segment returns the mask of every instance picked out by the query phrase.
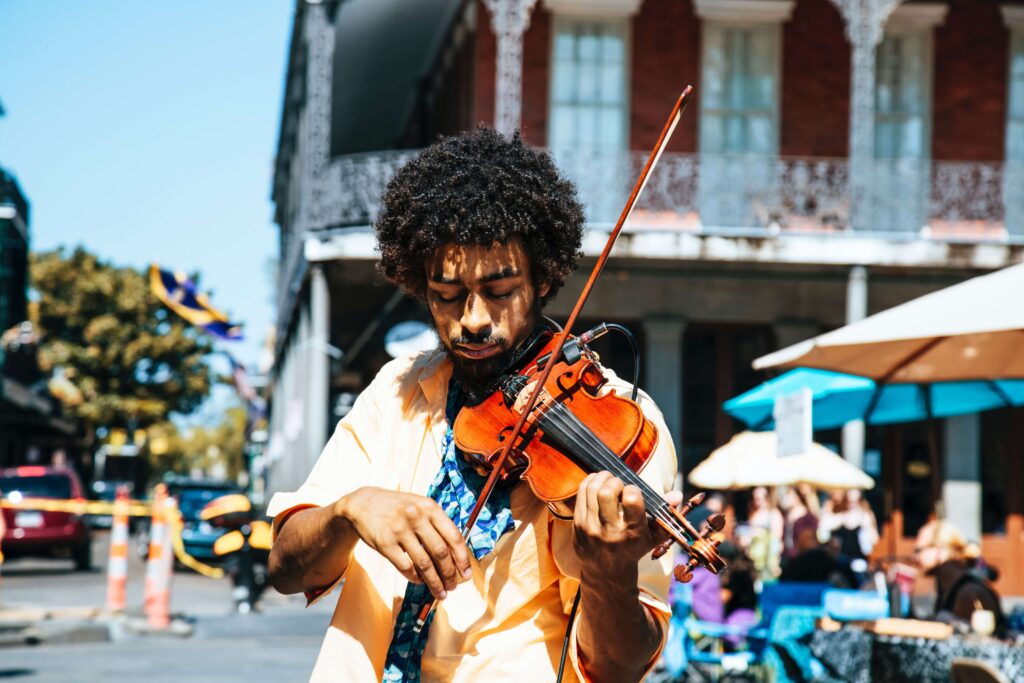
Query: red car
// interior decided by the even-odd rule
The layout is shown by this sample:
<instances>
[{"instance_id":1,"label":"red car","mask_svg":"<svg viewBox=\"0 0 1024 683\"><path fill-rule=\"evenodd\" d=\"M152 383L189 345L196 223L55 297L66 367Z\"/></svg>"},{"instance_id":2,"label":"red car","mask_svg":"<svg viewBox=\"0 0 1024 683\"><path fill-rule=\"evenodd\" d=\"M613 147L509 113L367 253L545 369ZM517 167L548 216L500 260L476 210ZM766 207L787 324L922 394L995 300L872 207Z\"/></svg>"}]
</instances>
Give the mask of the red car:
<instances>
[{"instance_id":1,"label":"red car","mask_svg":"<svg viewBox=\"0 0 1024 683\"><path fill-rule=\"evenodd\" d=\"M91 542L89 530L82 516L66 512L9 509L5 507L2 511L6 528L0 548L7 558L23 556L43 556L71 558L79 571L89 569L91 565ZM84 500L83 487L74 471L63 468L39 466L24 466L0 471L0 496L10 502L17 502L26 498L40 498L70 500Z\"/></svg>"}]
</instances>

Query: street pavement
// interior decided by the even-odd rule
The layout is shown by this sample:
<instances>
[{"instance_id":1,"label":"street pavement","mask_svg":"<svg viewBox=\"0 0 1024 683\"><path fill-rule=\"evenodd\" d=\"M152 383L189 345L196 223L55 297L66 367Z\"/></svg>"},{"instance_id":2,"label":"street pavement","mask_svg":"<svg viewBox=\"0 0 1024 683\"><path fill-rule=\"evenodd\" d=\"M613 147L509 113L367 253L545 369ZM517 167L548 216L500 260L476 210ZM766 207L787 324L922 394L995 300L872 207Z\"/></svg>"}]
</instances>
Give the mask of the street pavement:
<instances>
[{"instance_id":1,"label":"street pavement","mask_svg":"<svg viewBox=\"0 0 1024 683\"><path fill-rule=\"evenodd\" d=\"M186 680L191 683L274 682L307 681L334 603L332 598L307 609L299 596L281 596L270 589L264 594L260 612L243 616L234 612L230 579L210 579L188 571L176 571L172 582L171 613L192 626L191 636L147 635L115 626L109 642L44 642L36 646L0 647L0 680L30 683L157 683ZM45 609L59 616L40 625L51 631L60 626L60 613L81 613L83 608L103 608L106 599L105 571L73 572L70 561L24 559L5 562L0 573L0 614L13 614ZM130 555L127 595L128 622L141 623L145 564L135 551L134 537ZM99 532L94 538L94 565L105 567L109 535ZM95 640L96 629L81 640Z\"/></svg>"}]
</instances>

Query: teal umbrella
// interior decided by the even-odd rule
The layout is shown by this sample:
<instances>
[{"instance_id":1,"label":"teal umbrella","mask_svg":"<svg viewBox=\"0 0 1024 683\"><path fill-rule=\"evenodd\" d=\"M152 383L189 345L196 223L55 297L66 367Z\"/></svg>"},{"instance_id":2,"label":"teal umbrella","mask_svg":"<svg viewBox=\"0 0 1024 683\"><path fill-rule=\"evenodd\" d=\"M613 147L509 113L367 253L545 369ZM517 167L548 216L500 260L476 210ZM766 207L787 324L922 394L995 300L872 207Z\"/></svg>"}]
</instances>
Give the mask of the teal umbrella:
<instances>
[{"instance_id":1,"label":"teal umbrella","mask_svg":"<svg viewBox=\"0 0 1024 683\"><path fill-rule=\"evenodd\" d=\"M997 408L1024 405L1024 380L995 380L957 381L911 384L877 384L869 378L823 370L800 368L783 374L725 402L722 407L730 415L756 430L774 429L772 413L776 397L797 392L805 388L811 390L813 429L818 430L837 428L852 420L863 420L869 424L882 425L976 413Z\"/></svg>"}]
</instances>

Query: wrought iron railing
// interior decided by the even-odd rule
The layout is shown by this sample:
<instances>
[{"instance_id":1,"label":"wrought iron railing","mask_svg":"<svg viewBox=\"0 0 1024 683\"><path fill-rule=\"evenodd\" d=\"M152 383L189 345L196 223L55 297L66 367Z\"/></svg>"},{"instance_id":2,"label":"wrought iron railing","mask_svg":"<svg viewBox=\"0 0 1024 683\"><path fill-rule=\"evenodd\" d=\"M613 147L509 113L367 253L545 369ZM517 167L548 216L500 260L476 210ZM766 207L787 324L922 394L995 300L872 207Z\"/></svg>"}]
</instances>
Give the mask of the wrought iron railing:
<instances>
[{"instance_id":1,"label":"wrought iron railing","mask_svg":"<svg viewBox=\"0 0 1024 683\"><path fill-rule=\"evenodd\" d=\"M975 241L1024 241L1024 166L991 162L936 162L904 159L876 160L865 188L866 196L858 212L853 212L849 167L847 159L712 155L665 153L627 227L634 230L675 230L702 233L755 232L774 233L880 233L891 236ZM372 224L379 210L380 196L392 174L414 154L406 151L373 153L335 159L319 200L324 213L317 222L327 226ZM576 184L591 226L613 224L647 155L641 152L573 152L554 151L556 162Z\"/></svg>"}]
</instances>

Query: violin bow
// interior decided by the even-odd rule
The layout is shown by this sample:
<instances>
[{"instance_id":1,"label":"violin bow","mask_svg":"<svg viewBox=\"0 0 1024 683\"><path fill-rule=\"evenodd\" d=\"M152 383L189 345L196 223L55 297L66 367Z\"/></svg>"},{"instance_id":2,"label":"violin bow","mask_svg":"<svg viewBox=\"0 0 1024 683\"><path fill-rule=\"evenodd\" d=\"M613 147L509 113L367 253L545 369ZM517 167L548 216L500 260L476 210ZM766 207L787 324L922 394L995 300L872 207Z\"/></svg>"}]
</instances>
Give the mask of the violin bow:
<instances>
[{"instance_id":1,"label":"violin bow","mask_svg":"<svg viewBox=\"0 0 1024 683\"><path fill-rule=\"evenodd\" d=\"M471 531L485 503L492 491L513 447L520 437L527 418L535 406L558 359L576 321L607 261L611 251L625 223L631 214L652 173L667 145L680 119L693 90L688 84L678 98L660 134L606 243L594 266L590 275L551 351L552 362L546 363L515 425L512 438L507 438L498 458L495 462L463 531L464 538L468 540Z\"/></svg>"},{"instance_id":2,"label":"violin bow","mask_svg":"<svg viewBox=\"0 0 1024 683\"><path fill-rule=\"evenodd\" d=\"M591 273L567 321L558 335L551 353L552 362L546 363L515 425L512 438L507 438L501 452L477 498L476 503L463 530L463 535L467 542L480 513L494 488L513 447L520 437L527 418L535 406L567 339L577 319L608 259L611 251L625 223L631 214L649 179L650 175L660 159L679 121L693 90L689 84L678 98L664 126L602 251L595 263ZM431 600L425 605L417 619L415 630L420 630L437 601Z\"/></svg>"}]
</instances>

